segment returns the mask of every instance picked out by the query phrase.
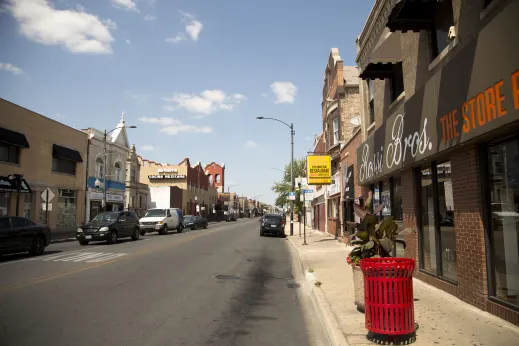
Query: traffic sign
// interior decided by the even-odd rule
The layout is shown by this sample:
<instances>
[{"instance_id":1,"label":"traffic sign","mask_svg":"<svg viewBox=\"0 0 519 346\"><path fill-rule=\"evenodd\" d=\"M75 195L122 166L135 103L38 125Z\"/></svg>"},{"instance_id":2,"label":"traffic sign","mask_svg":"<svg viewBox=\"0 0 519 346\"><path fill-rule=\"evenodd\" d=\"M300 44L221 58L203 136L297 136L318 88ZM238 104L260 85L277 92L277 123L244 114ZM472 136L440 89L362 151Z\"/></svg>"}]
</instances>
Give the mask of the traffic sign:
<instances>
[{"instance_id":1,"label":"traffic sign","mask_svg":"<svg viewBox=\"0 0 519 346\"><path fill-rule=\"evenodd\" d=\"M289 200L295 200L296 198L296 193L294 192L289 192Z\"/></svg>"},{"instance_id":2,"label":"traffic sign","mask_svg":"<svg viewBox=\"0 0 519 346\"><path fill-rule=\"evenodd\" d=\"M306 194L311 193L313 193L313 189L308 189L304 190L305 195Z\"/></svg>"},{"instance_id":3,"label":"traffic sign","mask_svg":"<svg viewBox=\"0 0 519 346\"><path fill-rule=\"evenodd\" d=\"M44 202L50 202L55 196L55 194L48 188L42 192L41 196Z\"/></svg>"}]
</instances>

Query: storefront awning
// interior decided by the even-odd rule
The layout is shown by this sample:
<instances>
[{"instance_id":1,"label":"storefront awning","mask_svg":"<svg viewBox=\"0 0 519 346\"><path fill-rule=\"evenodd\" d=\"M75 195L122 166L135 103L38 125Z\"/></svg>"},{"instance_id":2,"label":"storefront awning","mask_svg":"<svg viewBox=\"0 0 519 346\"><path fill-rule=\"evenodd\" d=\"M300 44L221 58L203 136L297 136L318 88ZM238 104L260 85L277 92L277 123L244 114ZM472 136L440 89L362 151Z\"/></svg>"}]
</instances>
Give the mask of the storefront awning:
<instances>
[{"instance_id":1,"label":"storefront awning","mask_svg":"<svg viewBox=\"0 0 519 346\"><path fill-rule=\"evenodd\" d=\"M394 64L388 63L371 63L367 65L359 76L363 80L369 79L373 80L376 79L380 79L393 78L394 74Z\"/></svg>"},{"instance_id":2,"label":"storefront awning","mask_svg":"<svg viewBox=\"0 0 519 346\"><path fill-rule=\"evenodd\" d=\"M375 47L369 55L366 61L369 63L394 63L402 61L401 36L401 32L392 32L387 28L385 28L380 38Z\"/></svg>"},{"instance_id":3,"label":"storefront awning","mask_svg":"<svg viewBox=\"0 0 519 346\"><path fill-rule=\"evenodd\" d=\"M17 190L16 181L9 179L9 177L2 176L1 178L0 176L0 192L17 192ZM32 191L28 183L23 179L21 179L20 184L20 192L23 193L31 193Z\"/></svg>"},{"instance_id":4,"label":"storefront awning","mask_svg":"<svg viewBox=\"0 0 519 346\"><path fill-rule=\"evenodd\" d=\"M67 159L78 162L83 162L82 158L79 152L75 150L71 149L58 145L54 144L53 147L53 156L59 157Z\"/></svg>"},{"instance_id":5,"label":"storefront awning","mask_svg":"<svg viewBox=\"0 0 519 346\"><path fill-rule=\"evenodd\" d=\"M392 32L397 31L405 32L410 31L417 32L429 29L432 22L435 11L437 0L402 0L394 6L388 18L387 26Z\"/></svg>"},{"instance_id":6,"label":"storefront awning","mask_svg":"<svg viewBox=\"0 0 519 346\"><path fill-rule=\"evenodd\" d=\"M0 141L16 146L18 146L24 148L29 148L29 144L24 134L0 127Z\"/></svg>"}]
</instances>

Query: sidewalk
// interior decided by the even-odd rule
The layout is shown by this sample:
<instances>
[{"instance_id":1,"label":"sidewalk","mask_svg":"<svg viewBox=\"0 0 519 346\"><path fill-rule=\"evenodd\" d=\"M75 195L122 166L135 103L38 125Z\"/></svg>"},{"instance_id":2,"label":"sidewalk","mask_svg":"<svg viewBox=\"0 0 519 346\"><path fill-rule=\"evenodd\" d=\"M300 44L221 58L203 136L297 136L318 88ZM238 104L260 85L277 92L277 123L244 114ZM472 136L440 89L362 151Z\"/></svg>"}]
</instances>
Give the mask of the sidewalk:
<instances>
[{"instance_id":1,"label":"sidewalk","mask_svg":"<svg viewBox=\"0 0 519 346\"><path fill-rule=\"evenodd\" d=\"M368 331L364 325L364 314L358 311L354 303L353 278L352 269L346 262L346 256L353 248L339 242L329 235L307 228L307 246L303 245L303 238L298 235L299 223L294 223L294 236L287 237L298 253L303 269L308 280L322 282L320 288L312 284L314 298L319 302L319 313L324 316L316 316L320 319L329 321L329 331L333 334L334 346L352 345L374 345L366 338ZM519 328L501 319L478 309L448 294L417 279L413 279L415 304L415 321L419 326L416 332L416 340L412 345L454 345L458 346L489 345L510 346L519 344ZM309 273L309 268L313 268L313 273ZM289 227L285 232L289 235Z\"/></svg>"}]
</instances>

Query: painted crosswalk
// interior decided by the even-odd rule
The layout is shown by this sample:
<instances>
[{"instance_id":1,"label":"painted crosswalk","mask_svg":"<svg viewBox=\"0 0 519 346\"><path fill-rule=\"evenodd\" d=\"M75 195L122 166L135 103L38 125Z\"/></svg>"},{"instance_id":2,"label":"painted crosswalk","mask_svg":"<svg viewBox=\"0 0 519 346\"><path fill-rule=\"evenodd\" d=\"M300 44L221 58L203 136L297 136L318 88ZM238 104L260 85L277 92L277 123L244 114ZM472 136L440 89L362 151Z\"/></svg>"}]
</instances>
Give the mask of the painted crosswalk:
<instances>
[{"instance_id":1,"label":"painted crosswalk","mask_svg":"<svg viewBox=\"0 0 519 346\"><path fill-rule=\"evenodd\" d=\"M91 263L97 263L106 261L125 256L128 253L120 253L98 252L89 252L80 251L76 252L70 252L50 255L38 257L31 258L30 261L55 262L72 262L76 263L80 262Z\"/></svg>"}]
</instances>

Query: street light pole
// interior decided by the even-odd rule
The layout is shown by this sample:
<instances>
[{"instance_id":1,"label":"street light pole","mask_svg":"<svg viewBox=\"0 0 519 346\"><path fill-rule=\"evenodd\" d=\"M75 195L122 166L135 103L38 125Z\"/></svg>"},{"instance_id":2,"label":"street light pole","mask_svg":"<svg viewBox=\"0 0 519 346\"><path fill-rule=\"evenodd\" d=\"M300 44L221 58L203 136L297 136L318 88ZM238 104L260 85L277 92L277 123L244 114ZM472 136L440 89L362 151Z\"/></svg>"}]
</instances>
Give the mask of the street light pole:
<instances>
[{"instance_id":1,"label":"street light pole","mask_svg":"<svg viewBox=\"0 0 519 346\"><path fill-rule=\"evenodd\" d=\"M281 120L275 118L263 117L259 116L261 117L256 117L256 119L263 120L270 120L277 121L281 123L290 128L291 134L291 165L290 163L291 169L291 190L293 193L295 186L293 173L294 155L294 142L293 138L295 134L293 123L289 124ZM295 201L291 200L291 206L290 229L290 235L293 236L293 224L294 202Z\"/></svg>"}]
</instances>

